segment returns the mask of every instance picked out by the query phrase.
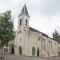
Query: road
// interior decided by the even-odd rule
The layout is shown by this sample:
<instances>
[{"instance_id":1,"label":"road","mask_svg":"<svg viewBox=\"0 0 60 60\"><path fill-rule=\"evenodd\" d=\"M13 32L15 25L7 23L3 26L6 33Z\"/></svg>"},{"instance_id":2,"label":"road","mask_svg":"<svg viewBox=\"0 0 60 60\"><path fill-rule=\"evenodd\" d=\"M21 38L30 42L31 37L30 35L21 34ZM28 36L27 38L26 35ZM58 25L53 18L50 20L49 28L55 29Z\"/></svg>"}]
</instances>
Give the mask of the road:
<instances>
[{"instance_id":1,"label":"road","mask_svg":"<svg viewBox=\"0 0 60 60\"><path fill-rule=\"evenodd\" d=\"M60 60L60 57L50 57L46 58L34 57L22 56L11 55L7 55L5 56L7 60Z\"/></svg>"}]
</instances>

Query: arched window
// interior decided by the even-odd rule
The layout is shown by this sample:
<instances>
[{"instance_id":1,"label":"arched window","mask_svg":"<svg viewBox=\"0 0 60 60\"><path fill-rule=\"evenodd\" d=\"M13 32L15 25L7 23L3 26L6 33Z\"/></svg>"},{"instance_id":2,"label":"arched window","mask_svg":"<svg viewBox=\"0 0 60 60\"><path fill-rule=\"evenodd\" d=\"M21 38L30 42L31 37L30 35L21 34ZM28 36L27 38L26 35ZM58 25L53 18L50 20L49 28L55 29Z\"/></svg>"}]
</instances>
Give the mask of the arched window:
<instances>
[{"instance_id":1,"label":"arched window","mask_svg":"<svg viewBox=\"0 0 60 60\"><path fill-rule=\"evenodd\" d=\"M26 27L27 25L27 18L26 20Z\"/></svg>"},{"instance_id":2,"label":"arched window","mask_svg":"<svg viewBox=\"0 0 60 60\"><path fill-rule=\"evenodd\" d=\"M19 54L22 55L22 47L20 45L19 50Z\"/></svg>"},{"instance_id":3,"label":"arched window","mask_svg":"<svg viewBox=\"0 0 60 60\"><path fill-rule=\"evenodd\" d=\"M35 47L32 47L32 54L34 57L35 53Z\"/></svg>"},{"instance_id":4,"label":"arched window","mask_svg":"<svg viewBox=\"0 0 60 60\"><path fill-rule=\"evenodd\" d=\"M22 19L20 19L20 26L22 23Z\"/></svg>"}]
</instances>

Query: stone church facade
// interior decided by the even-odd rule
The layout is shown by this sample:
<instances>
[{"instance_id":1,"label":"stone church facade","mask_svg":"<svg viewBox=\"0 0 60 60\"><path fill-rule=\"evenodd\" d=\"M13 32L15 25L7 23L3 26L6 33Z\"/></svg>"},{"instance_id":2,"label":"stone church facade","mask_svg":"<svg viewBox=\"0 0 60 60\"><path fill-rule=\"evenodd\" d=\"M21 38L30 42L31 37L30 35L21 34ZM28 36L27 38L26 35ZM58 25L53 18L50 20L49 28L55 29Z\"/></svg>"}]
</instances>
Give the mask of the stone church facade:
<instances>
[{"instance_id":1,"label":"stone church facade","mask_svg":"<svg viewBox=\"0 0 60 60\"><path fill-rule=\"evenodd\" d=\"M30 17L28 13L26 5L24 5L21 11L21 12L18 17L18 26L17 30L15 34L14 45L14 51L15 55L19 55L30 56L37 56L37 52L38 52L37 50L39 49L39 55L41 57L47 57L58 56L57 44L57 40L56 42L55 40L51 38L47 35L31 27L29 27L29 19Z\"/></svg>"}]
</instances>

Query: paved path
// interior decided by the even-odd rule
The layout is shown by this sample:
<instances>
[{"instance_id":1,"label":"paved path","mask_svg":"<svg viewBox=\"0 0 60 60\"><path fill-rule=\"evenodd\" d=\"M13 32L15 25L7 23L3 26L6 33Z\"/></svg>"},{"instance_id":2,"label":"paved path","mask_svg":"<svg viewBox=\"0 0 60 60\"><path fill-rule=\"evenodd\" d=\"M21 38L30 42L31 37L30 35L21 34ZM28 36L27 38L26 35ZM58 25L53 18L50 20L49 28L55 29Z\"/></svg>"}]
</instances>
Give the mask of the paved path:
<instances>
[{"instance_id":1,"label":"paved path","mask_svg":"<svg viewBox=\"0 0 60 60\"><path fill-rule=\"evenodd\" d=\"M11 55L7 55L5 56L7 60L60 60L60 57L55 57L43 58L37 57L33 57L21 56Z\"/></svg>"}]
</instances>

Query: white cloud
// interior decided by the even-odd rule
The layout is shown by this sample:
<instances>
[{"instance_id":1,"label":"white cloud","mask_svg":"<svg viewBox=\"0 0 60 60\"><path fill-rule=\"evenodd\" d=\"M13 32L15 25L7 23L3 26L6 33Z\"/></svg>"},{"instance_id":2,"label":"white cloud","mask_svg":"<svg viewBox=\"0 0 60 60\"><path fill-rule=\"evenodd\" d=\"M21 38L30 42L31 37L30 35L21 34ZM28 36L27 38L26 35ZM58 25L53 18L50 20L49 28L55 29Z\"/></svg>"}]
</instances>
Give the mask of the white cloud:
<instances>
[{"instance_id":1,"label":"white cloud","mask_svg":"<svg viewBox=\"0 0 60 60\"><path fill-rule=\"evenodd\" d=\"M53 33L54 29L57 29L58 32L60 32L60 0L26 0L26 3L30 17L30 26L37 29L38 30L43 32L47 34L51 37L52 37L52 31ZM6 11L7 10L11 10L12 12L12 16L14 19L15 31L17 29L18 21L18 16L22 8L25 3L25 0L0 0L0 13Z\"/></svg>"}]
</instances>

